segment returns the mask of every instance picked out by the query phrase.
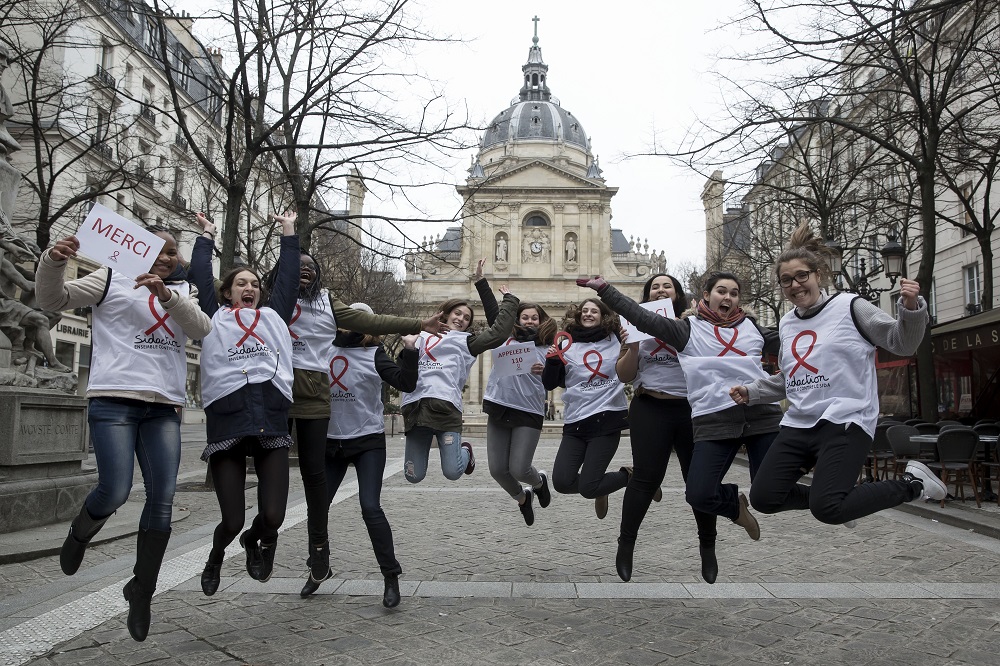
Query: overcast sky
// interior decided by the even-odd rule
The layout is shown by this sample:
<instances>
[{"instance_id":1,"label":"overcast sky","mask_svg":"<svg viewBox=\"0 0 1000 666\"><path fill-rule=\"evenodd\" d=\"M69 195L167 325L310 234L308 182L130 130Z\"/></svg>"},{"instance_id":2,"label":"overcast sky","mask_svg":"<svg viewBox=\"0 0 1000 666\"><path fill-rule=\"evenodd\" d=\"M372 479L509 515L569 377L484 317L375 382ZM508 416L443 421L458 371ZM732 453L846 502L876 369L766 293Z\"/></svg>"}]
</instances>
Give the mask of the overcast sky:
<instances>
[{"instance_id":1,"label":"overcast sky","mask_svg":"<svg viewBox=\"0 0 1000 666\"><path fill-rule=\"evenodd\" d=\"M710 2L662 1L520 0L492 3L451 0L422 0L419 8L425 25L439 33L463 38L463 43L426 49L415 56L427 73L445 84L450 99L465 99L473 119L485 124L509 105L521 86L521 67L526 61L533 32L532 16L539 16L539 45L549 69L548 83L555 97L579 119L592 140L592 150L599 158L608 185L620 188L612 201L613 227L648 240L652 248L665 249L671 265L684 261L705 262L704 215L700 195L705 180L658 157L623 159L624 155L648 151L655 135L672 146L698 114L716 113L721 96L709 71L716 65L716 53L729 50L735 38L731 31L715 29L742 6L741 0L714 0ZM454 182L464 182L472 150L456 166ZM440 215L450 215L460 202L453 193L441 204Z\"/></svg>"}]
</instances>

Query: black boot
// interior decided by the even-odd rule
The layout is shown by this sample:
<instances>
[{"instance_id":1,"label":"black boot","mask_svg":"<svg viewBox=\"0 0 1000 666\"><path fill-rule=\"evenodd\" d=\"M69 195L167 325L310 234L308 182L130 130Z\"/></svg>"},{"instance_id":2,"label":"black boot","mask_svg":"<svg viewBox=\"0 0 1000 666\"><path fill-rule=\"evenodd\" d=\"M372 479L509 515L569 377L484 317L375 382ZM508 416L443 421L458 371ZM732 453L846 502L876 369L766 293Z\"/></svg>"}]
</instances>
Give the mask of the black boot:
<instances>
[{"instance_id":1,"label":"black boot","mask_svg":"<svg viewBox=\"0 0 1000 666\"><path fill-rule=\"evenodd\" d=\"M272 574L275 555L276 541L266 544L261 540L259 548L260 558L260 575L258 579L261 582L267 582L270 578Z\"/></svg>"},{"instance_id":2,"label":"black boot","mask_svg":"<svg viewBox=\"0 0 1000 666\"><path fill-rule=\"evenodd\" d=\"M156 583L170 535L168 531L139 529L137 541L138 545L133 577L125 586L123 590L124 597L129 603L129 610L127 620L127 628L132 638L140 643L145 640L148 634L151 618L151 600L156 588Z\"/></svg>"},{"instance_id":3,"label":"black boot","mask_svg":"<svg viewBox=\"0 0 1000 666\"><path fill-rule=\"evenodd\" d=\"M627 582L631 579L633 564L633 557L635 542L619 537L618 542L618 549L616 559L616 568L619 576L623 581Z\"/></svg>"},{"instance_id":4,"label":"black boot","mask_svg":"<svg viewBox=\"0 0 1000 666\"><path fill-rule=\"evenodd\" d=\"M201 576L201 585L203 592L207 596L211 596L215 594L221 582L221 570L223 563L223 556L213 557L214 551L210 555Z\"/></svg>"},{"instance_id":5,"label":"black boot","mask_svg":"<svg viewBox=\"0 0 1000 666\"><path fill-rule=\"evenodd\" d=\"M715 548L714 543L711 545L699 544L699 552L701 559L701 573L704 580L710 584L714 584L718 574L718 565L715 553Z\"/></svg>"},{"instance_id":6,"label":"black boot","mask_svg":"<svg viewBox=\"0 0 1000 666\"><path fill-rule=\"evenodd\" d=\"M60 551L60 565L64 574L69 575L75 574L82 562L86 548L93 537L99 532L110 516L98 519L91 517L84 504L77 516L72 522L67 536Z\"/></svg>"},{"instance_id":7,"label":"black boot","mask_svg":"<svg viewBox=\"0 0 1000 666\"><path fill-rule=\"evenodd\" d=\"M386 575L383 599L383 605L387 608L394 608L400 603L401 599L398 577L397 575Z\"/></svg>"},{"instance_id":8,"label":"black boot","mask_svg":"<svg viewBox=\"0 0 1000 666\"><path fill-rule=\"evenodd\" d=\"M308 579L300 592L300 597L305 598L313 594L319 587L322 582L332 577L333 573L329 564L330 553L328 540L318 545L311 545L309 557L307 559L307 565L311 571Z\"/></svg>"}]
</instances>

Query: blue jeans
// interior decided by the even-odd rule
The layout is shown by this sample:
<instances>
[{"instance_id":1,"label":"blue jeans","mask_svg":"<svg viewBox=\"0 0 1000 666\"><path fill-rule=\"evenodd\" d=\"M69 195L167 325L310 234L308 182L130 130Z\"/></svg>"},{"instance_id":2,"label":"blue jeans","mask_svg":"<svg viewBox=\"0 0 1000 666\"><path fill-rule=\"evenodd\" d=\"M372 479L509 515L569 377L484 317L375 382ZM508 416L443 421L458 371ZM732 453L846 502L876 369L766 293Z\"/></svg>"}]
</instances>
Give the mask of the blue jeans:
<instances>
[{"instance_id":1,"label":"blue jeans","mask_svg":"<svg viewBox=\"0 0 1000 666\"><path fill-rule=\"evenodd\" d=\"M404 476L410 483L417 483L423 480L427 471L429 455L433 437L437 438L440 454L443 475L450 480L457 480L463 475L469 461L468 452L461 447L461 433L456 432L436 430L423 426L418 426L406 433L404 457Z\"/></svg>"},{"instance_id":2,"label":"blue jeans","mask_svg":"<svg viewBox=\"0 0 1000 666\"><path fill-rule=\"evenodd\" d=\"M181 454L180 418L175 407L170 405L118 398L93 398L89 401L88 420L99 475L98 484L85 499L85 506L91 517L100 518L109 516L126 502L132 487L134 460L138 460L145 488L146 499L139 523L139 528L166 531L170 530L172 506Z\"/></svg>"},{"instance_id":3,"label":"blue jeans","mask_svg":"<svg viewBox=\"0 0 1000 666\"><path fill-rule=\"evenodd\" d=\"M741 445L745 445L748 453L751 480L755 478L758 469L772 443L777 435L776 431L757 435L721 440L706 440L696 441L687 476L686 491L686 500L694 509L734 520L739 516L738 494L739 488L736 484L726 484L722 483Z\"/></svg>"}]
</instances>

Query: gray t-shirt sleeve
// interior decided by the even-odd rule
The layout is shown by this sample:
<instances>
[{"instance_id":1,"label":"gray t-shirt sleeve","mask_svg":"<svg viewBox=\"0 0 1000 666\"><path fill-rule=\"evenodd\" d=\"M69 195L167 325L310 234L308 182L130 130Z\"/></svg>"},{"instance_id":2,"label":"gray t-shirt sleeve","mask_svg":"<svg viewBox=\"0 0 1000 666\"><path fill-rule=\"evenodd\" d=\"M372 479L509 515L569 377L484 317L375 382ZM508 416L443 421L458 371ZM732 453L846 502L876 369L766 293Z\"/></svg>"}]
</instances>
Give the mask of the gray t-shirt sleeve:
<instances>
[{"instance_id":1,"label":"gray t-shirt sleeve","mask_svg":"<svg viewBox=\"0 0 1000 666\"><path fill-rule=\"evenodd\" d=\"M897 303L898 316L894 318L877 306L862 298L855 298L852 303L852 315L860 332L873 344L900 356L909 356L914 354L925 334L929 319L927 305L923 297L918 296L918 308L910 311L904 307L901 298Z\"/></svg>"}]
</instances>

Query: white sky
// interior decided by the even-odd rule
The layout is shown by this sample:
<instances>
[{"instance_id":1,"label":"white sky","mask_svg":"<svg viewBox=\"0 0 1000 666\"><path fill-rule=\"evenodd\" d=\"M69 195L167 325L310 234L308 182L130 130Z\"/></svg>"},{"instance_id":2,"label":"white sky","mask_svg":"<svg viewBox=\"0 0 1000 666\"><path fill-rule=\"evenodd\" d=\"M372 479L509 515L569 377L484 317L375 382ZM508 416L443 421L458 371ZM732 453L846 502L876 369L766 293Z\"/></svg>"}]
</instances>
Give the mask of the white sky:
<instances>
[{"instance_id":1,"label":"white sky","mask_svg":"<svg viewBox=\"0 0 1000 666\"><path fill-rule=\"evenodd\" d=\"M680 0L620 0L616 2L585 0L510 0L496 4L453 0L422 0L420 9L425 27L463 40L463 44L441 45L416 54L417 61L428 74L443 83L451 103L463 97L473 120L485 124L509 105L521 86L521 66L526 62L533 32L532 16L539 16L539 45L549 69L549 85L555 97L580 120L590 137L608 185L620 188L612 201L613 227L622 229L626 236L648 238L652 248L665 250L671 267L686 260L704 264L704 216L700 195L705 179L660 157L622 159L624 155L648 151L655 133L663 144L674 146L699 113L712 113L719 105L720 94L709 71L715 64L715 54L731 45L733 33L715 28L742 7L739 0L684 2ZM450 216L460 203L454 191L440 195L437 213ZM454 183L464 182L472 150L455 164ZM378 210L378 202L371 201L371 210ZM444 233L440 224L433 233Z\"/></svg>"}]
</instances>

